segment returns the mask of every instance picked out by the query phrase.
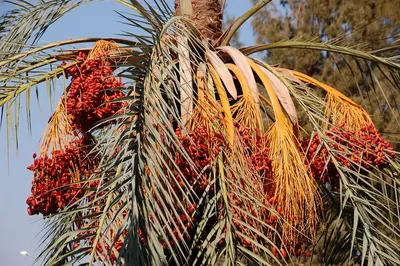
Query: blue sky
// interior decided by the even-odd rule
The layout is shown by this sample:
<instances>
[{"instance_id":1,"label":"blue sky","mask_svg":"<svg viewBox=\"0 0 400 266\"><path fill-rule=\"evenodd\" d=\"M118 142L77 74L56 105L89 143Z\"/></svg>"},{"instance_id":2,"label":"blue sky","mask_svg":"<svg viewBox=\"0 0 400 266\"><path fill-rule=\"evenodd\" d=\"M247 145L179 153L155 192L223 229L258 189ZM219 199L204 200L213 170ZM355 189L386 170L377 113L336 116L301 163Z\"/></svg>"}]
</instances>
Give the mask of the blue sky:
<instances>
[{"instance_id":1,"label":"blue sky","mask_svg":"<svg viewBox=\"0 0 400 266\"><path fill-rule=\"evenodd\" d=\"M32 154L36 151L40 137L51 114L44 86L39 86L41 100L39 109L35 97L31 99L32 133L28 133L24 110L21 114L19 146L18 156L13 145L10 150L9 161L7 155L7 138L5 124L0 129L0 179L2 183L0 187L0 264L6 266L20 266L31 265L33 259L29 257L23 257L19 253L22 249L34 255L39 255L38 243L40 239L39 236L43 223L41 216L28 216L26 210L27 206L25 202L30 193L31 182L32 178L31 172L26 169L33 161ZM121 19L113 10L129 12L129 10L111 1L104 1L98 3L90 4L77 9L53 24L42 38L40 44L45 44L57 41L82 37L115 37L123 31L133 31L133 28L120 23ZM244 0L227 0L228 6L227 12L231 15L238 16L250 8L250 1ZM246 23L241 31L241 40L246 46L254 43L250 24ZM10 6L0 1L0 13Z\"/></svg>"}]
</instances>

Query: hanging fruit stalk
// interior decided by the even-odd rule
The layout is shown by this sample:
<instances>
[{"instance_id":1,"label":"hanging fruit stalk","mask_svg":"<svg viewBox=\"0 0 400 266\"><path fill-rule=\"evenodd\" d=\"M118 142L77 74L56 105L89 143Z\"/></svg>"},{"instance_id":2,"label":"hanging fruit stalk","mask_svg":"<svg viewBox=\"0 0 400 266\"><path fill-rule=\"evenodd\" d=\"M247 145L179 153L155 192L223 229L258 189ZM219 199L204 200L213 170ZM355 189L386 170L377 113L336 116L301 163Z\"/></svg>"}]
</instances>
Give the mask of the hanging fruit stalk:
<instances>
[{"instance_id":1,"label":"hanging fruit stalk","mask_svg":"<svg viewBox=\"0 0 400 266\"><path fill-rule=\"evenodd\" d=\"M241 95L239 99L232 107L232 114L234 115L235 119L238 123L249 127L253 129L257 129L263 131L262 114L259 106L256 101L256 100L251 92L243 75L240 70L236 65L232 64L226 64L227 68L236 76L240 84L240 86L243 92L242 97Z\"/></svg>"},{"instance_id":2,"label":"hanging fruit stalk","mask_svg":"<svg viewBox=\"0 0 400 266\"><path fill-rule=\"evenodd\" d=\"M228 97L223 86L220 78L218 74L214 68L211 64L208 64L212 78L218 93L221 103L223 111L224 121L226 129L228 139L230 144L232 145L234 140L234 134L233 119L232 114L230 108Z\"/></svg>"},{"instance_id":3,"label":"hanging fruit stalk","mask_svg":"<svg viewBox=\"0 0 400 266\"><path fill-rule=\"evenodd\" d=\"M315 240L316 228L318 221L318 211L321 205L321 200L315 183L303 162L303 159L298 148L298 142L295 136L289 119L285 116L275 93L269 80L258 65L249 59L249 63L254 71L260 79L266 89L272 104L275 116L275 122L270 128L268 132L269 146L272 162L272 167L274 174L275 185L274 198L280 200L277 204L283 211L282 217L288 222L293 217L296 217L292 225L283 225L284 229L283 234L286 239L296 239L299 231L302 234L308 235Z\"/></svg>"},{"instance_id":4,"label":"hanging fruit stalk","mask_svg":"<svg viewBox=\"0 0 400 266\"><path fill-rule=\"evenodd\" d=\"M368 114L363 108L341 93L337 90L302 73L291 70L283 69L286 71L288 71L296 76L301 81L303 81L319 87L327 92L327 103L325 109L325 117L332 125L337 126L342 126L344 130L349 131L354 131L357 135L361 132L361 128L373 124L371 119ZM325 123L325 127L328 128L328 123Z\"/></svg>"}]
</instances>

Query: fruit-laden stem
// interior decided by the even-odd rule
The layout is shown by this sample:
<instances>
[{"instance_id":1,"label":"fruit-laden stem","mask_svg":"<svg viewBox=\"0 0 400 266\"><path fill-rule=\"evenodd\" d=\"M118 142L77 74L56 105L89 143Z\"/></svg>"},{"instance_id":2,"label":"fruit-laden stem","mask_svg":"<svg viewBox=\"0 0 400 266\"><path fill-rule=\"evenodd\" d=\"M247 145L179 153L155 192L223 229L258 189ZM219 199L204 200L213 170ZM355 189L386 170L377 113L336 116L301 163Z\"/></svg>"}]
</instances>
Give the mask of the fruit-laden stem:
<instances>
[{"instance_id":1,"label":"fruit-laden stem","mask_svg":"<svg viewBox=\"0 0 400 266\"><path fill-rule=\"evenodd\" d=\"M214 42L222 35L222 29L223 11L219 0L192 0L193 13L190 17L196 24L202 34L207 38ZM175 5L176 15L181 15L180 0L174 0Z\"/></svg>"}]
</instances>

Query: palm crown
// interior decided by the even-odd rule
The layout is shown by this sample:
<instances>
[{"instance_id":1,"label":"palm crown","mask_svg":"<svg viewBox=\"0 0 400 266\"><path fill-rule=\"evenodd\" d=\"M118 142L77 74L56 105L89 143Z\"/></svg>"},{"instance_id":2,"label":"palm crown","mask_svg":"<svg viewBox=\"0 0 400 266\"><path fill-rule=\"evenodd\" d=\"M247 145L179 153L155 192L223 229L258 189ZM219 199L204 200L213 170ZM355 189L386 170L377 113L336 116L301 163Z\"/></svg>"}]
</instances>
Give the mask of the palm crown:
<instances>
[{"instance_id":1,"label":"palm crown","mask_svg":"<svg viewBox=\"0 0 400 266\"><path fill-rule=\"evenodd\" d=\"M323 254L319 261L326 264L351 263L378 265L397 265L400 248L398 180L399 162L396 151L380 136L367 112L359 105L334 88L305 74L271 65L251 57L255 52L277 49L304 49L326 51L372 65L367 75L380 86L375 75L383 76L393 91L397 91L400 67L397 57L379 56L393 48L387 47L377 51L363 51L333 44L308 41L285 41L236 49L228 44L243 23L271 1L261 1L232 23L225 32L221 32L221 11L225 1L209 0L205 6L189 0L175 1L176 13L172 11L164 0L144 5L135 0L117 0L137 12L135 16L122 16L131 24L143 30L145 35L130 34L126 39L78 39L37 46L37 42L50 25L69 11L91 1L41 1L37 6L14 0L15 8L1 16L0 62L1 72L0 103L6 116L8 129L17 128L19 104L22 97L30 97L30 89L41 82L64 77L68 82L44 133L38 153L29 169L33 171L32 194L27 200L29 215L42 214L46 219L44 247L39 259L46 265L59 265L100 261L106 265L214 265L219 262L228 265L265 265L296 264L300 256L307 257L314 253ZM78 43L95 43L91 48L76 50L55 50ZM298 110L305 113L312 132L308 132L299 125ZM218 15L213 20L200 20L206 7ZM54 64L58 67L50 71L45 67Z\"/></svg>"}]
</instances>

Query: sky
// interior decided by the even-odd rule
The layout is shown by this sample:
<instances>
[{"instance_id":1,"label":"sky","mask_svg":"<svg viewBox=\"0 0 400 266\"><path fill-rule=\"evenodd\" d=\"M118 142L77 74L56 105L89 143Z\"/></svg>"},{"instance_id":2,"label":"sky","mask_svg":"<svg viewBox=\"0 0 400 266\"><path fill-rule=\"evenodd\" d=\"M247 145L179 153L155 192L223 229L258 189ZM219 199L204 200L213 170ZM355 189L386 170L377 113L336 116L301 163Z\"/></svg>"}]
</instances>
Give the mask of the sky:
<instances>
[{"instance_id":1,"label":"sky","mask_svg":"<svg viewBox=\"0 0 400 266\"><path fill-rule=\"evenodd\" d=\"M26 212L27 205L25 201L30 194L32 174L25 168L33 163L32 154L37 150L39 140L51 113L44 86L39 86L40 109L34 96L31 100L32 132L29 134L24 109L21 113L21 118L19 132L18 155L15 146L11 146L9 157L8 153L6 128L4 122L0 129L0 179L1 183L0 188L0 265L9 266L24 266L32 264L34 258L21 256L19 252L24 250L36 257L39 253L40 234L43 224L43 220L40 215L30 216ZM59 20L50 27L41 39L41 45L57 41L83 37L116 37L124 31L134 31L135 29L121 23L122 19L113 10L132 12L123 6L111 1L103 1L80 7ZM227 13L233 16L239 16L251 7L249 0L227 0ZM247 45L252 45L254 41L250 23L246 23L240 32L241 36L241 42ZM0 0L0 14L10 6ZM60 85L58 91L63 90ZM37 2L31 0L27 2Z\"/></svg>"}]
</instances>

